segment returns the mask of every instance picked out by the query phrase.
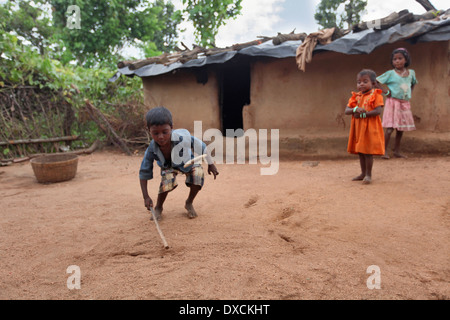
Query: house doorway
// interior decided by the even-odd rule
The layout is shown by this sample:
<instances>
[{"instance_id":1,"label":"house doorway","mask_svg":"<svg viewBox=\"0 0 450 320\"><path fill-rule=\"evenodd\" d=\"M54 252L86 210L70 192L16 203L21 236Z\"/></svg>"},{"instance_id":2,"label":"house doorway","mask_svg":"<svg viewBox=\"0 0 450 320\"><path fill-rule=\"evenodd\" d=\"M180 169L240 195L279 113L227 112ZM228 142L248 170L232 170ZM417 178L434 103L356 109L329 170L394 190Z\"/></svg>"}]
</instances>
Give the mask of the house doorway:
<instances>
[{"instance_id":1,"label":"house doorway","mask_svg":"<svg viewBox=\"0 0 450 320\"><path fill-rule=\"evenodd\" d=\"M243 129L243 117L242 112L244 106L250 104L250 64L249 57L238 55L222 65L220 72L221 75L219 84L220 88L220 100L219 102L221 115L222 133L225 137L227 129Z\"/></svg>"}]
</instances>

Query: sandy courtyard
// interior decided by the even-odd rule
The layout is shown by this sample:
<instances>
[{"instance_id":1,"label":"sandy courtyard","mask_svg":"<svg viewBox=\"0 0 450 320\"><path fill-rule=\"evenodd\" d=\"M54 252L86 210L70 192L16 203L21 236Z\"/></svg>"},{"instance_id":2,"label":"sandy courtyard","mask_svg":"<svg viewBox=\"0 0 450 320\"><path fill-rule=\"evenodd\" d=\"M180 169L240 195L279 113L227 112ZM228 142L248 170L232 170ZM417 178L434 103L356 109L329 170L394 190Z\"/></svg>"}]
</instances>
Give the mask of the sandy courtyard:
<instances>
[{"instance_id":1,"label":"sandy courtyard","mask_svg":"<svg viewBox=\"0 0 450 320\"><path fill-rule=\"evenodd\" d=\"M183 177L179 180L180 186L168 196L160 226L171 249L165 250L149 213L144 207L137 175L142 156L126 156L116 152L102 151L80 157L77 175L72 181L45 185L37 183L29 162L0 168L0 299L272 299L294 300L315 299L450 299L450 157L429 157L383 160L375 158L373 184L365 186L350 179L359 173L358 160L322 160L316 167L305 161L282 161L277 176L260 176L260 165L217 165L220 174L216 181L209 175L195 203L199 218L191 220L187 218L183 205L188 193ZM81 288L70 290L66 282L71 275L66 268L78 265L81 277ZM368 289L367 280L377 274L367 272L370 265L379 267L379 289ZM155 200L159 178L149 182L151 195Z\"/></svg>"}]
</instances>

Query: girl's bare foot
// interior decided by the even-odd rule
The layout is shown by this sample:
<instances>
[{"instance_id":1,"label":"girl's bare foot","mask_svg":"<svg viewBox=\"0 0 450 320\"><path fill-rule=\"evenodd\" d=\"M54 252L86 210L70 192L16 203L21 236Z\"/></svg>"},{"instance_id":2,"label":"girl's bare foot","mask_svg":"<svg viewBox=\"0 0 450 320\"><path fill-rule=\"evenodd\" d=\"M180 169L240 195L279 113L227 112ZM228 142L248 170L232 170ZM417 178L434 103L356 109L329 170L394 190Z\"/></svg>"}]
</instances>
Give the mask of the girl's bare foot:
<instances>
[{"instance_id":1,"label":"girl's bare foot","mask_svg":"<svg viewBox=\"0 0 450 320\"><path fill-rule=\"evenodd\" d=\"M188 212L188 218L192 219L197 217L197 214L194 208L192 203L186 201L185 206L185 208Z\"/></svg>"},{"instance_id":2,"label":"girl's bare foot","mask_svg":"<svg viewBox=\"0 0 450 320\"><path fill-rule=\"evenodd\" d=\"M391 158L386 154L380 157L383 159L387 159L386 160Z\"/></svg>"},{"instance_id":3,"label":"girl's bare foot","mask_svg":"<svg viewBox=\"0 0 450 320\"><path fill-rule=\"evenodd\" d=\"M363 183L364 184L370 184L371 182L371 177L370 176L366 176L365 178L364 176Z\"/></svg>"},{"instance_id":4,"label":"girl's bare foot","mask_svg":"<svg viewBox=\"0 0 450 320\"><path fill-rule=\"evenodd\" d=\"M363 174L362 174L358 176L353 178L352 181L362 181L364 179L365 175Z\"/></svg>"},{"instance_id":5,"label":"girl's bare foot","mask_svg":"<svg viewBox=\"0 0 450 320\"><path fill-rule=\"evenodd\" d=\"M156 208L155 206L154 211L157 221L160 221L162 218L162 213L163 209L161 208ZM150 220L153 221L154 219L153 220L153 215L151 215Z\"/></svg>"},{"instance_id":6,"label":"girl's bare foot","mask_svg":"<svg viewBox=\"0 0 450 320\"><path fill-rule=\"evenodd\" d=\"M394 157L399 158L406 158L404 159L408 158L408 157L399 153L394 153Z\"/></svg>"}]
</instances>

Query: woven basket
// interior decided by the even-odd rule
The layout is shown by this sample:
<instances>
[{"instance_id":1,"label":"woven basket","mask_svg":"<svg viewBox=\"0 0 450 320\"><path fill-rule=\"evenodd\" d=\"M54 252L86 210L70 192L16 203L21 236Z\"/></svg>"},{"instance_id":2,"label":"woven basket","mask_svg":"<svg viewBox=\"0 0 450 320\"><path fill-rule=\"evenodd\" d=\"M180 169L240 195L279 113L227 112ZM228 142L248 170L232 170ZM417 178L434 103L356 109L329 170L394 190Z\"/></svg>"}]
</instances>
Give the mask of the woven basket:
<instances>
[{"instance_id":1,"label":"woven basket","mask_svg":"<svg viewBox=\"0 0 450 320\"><path fill-rule=\"evenodd\" d=\"M77 170L78 160L78 156L74 154L63 154L61 155L48 155L36 158L31 159L31 165L37 180L41 183L51 183L65 181L69 180L75 177Z\"/></svg>"}]
</instances>

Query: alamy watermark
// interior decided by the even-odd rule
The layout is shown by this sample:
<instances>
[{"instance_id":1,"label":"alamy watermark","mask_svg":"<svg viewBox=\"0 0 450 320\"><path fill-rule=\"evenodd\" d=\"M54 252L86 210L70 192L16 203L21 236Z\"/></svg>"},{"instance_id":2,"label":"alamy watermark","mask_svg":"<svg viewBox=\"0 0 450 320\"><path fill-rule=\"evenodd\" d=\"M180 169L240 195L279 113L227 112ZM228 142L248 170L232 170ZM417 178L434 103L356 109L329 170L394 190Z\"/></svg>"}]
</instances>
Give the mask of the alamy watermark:
<instances>
[{"instance_id":1,"label":"alamy watermark","mask_svg":"<svg viewBox=\"0 0 450 320\"><path fill-rule=\"evenodd\" d=\"M67 9L66 14L68 15L66 23L66 27L69 29L81 29L81 14L80 7L76 5L70 5Z\"/></svg>"},{"instance_id":2,"label":"alamy watermark","mask_svg":"<svg viewBox=\"0 0 450 320\"><path fill-rule=\"evenodd\" d=\"M371 290L376 289L378 290L381 289L381 270L379 266L375 265L371 265L366 269L366 273L370 274L366 282L367 288ZM67 288L70 290L81 289L81 270L79 266L75 265L71 265L66 269L66 273L71 274L67 279Z\"/></svg>"},{"instance_id":3,"label":"alamy watermark","mask_svg":"<svg viewBox=\"0 0 450 320\"><path fill-rule=\"evenodd\" d=\"M372 265L367 268L366 273L372 274L371 275L367 280L366 284L368 289L372 290L375 289L381 289L381 270L379 266L375 265Z\"/></svg>"},{"instance_id":4,"label":"alamy watermark","mask_svg":"<svg viewBox=\"0 0 450 320\"><path fill-rule=\"evenodd\" d=\"M67 282L67 288L70 290L77 289L81 289L81 270L79 266L75 265L71 265L66 269L66 273L72 274L68 277Z\"/></svg>"},{"instance_id":5,"label":"alamy watermark","mask_svg":"<svg viewBox=\"0 0 450 320\"><path fill-rule=\"evenodd\" d=\"M197 141L209 142L206 151L212 162L218 164L246 164L248 159L248 164L257 164L259 163L267 167L260 167L260 175L275 175L279 169L279 129L270 129L270 138L268 129L249 129L245 131L241 129L227 129L225 138L219 129L211 128L203 132L202 121L194 121L194 132L193 136L199 140L194 140L193 149L195 154L203 154L202 144ZM172 139L179 142L172 150L172 162L177 165L183 164L190 160L190 152L192 145L191 139L180 137L172 136Z\"/></svg>"}]
</instances>

